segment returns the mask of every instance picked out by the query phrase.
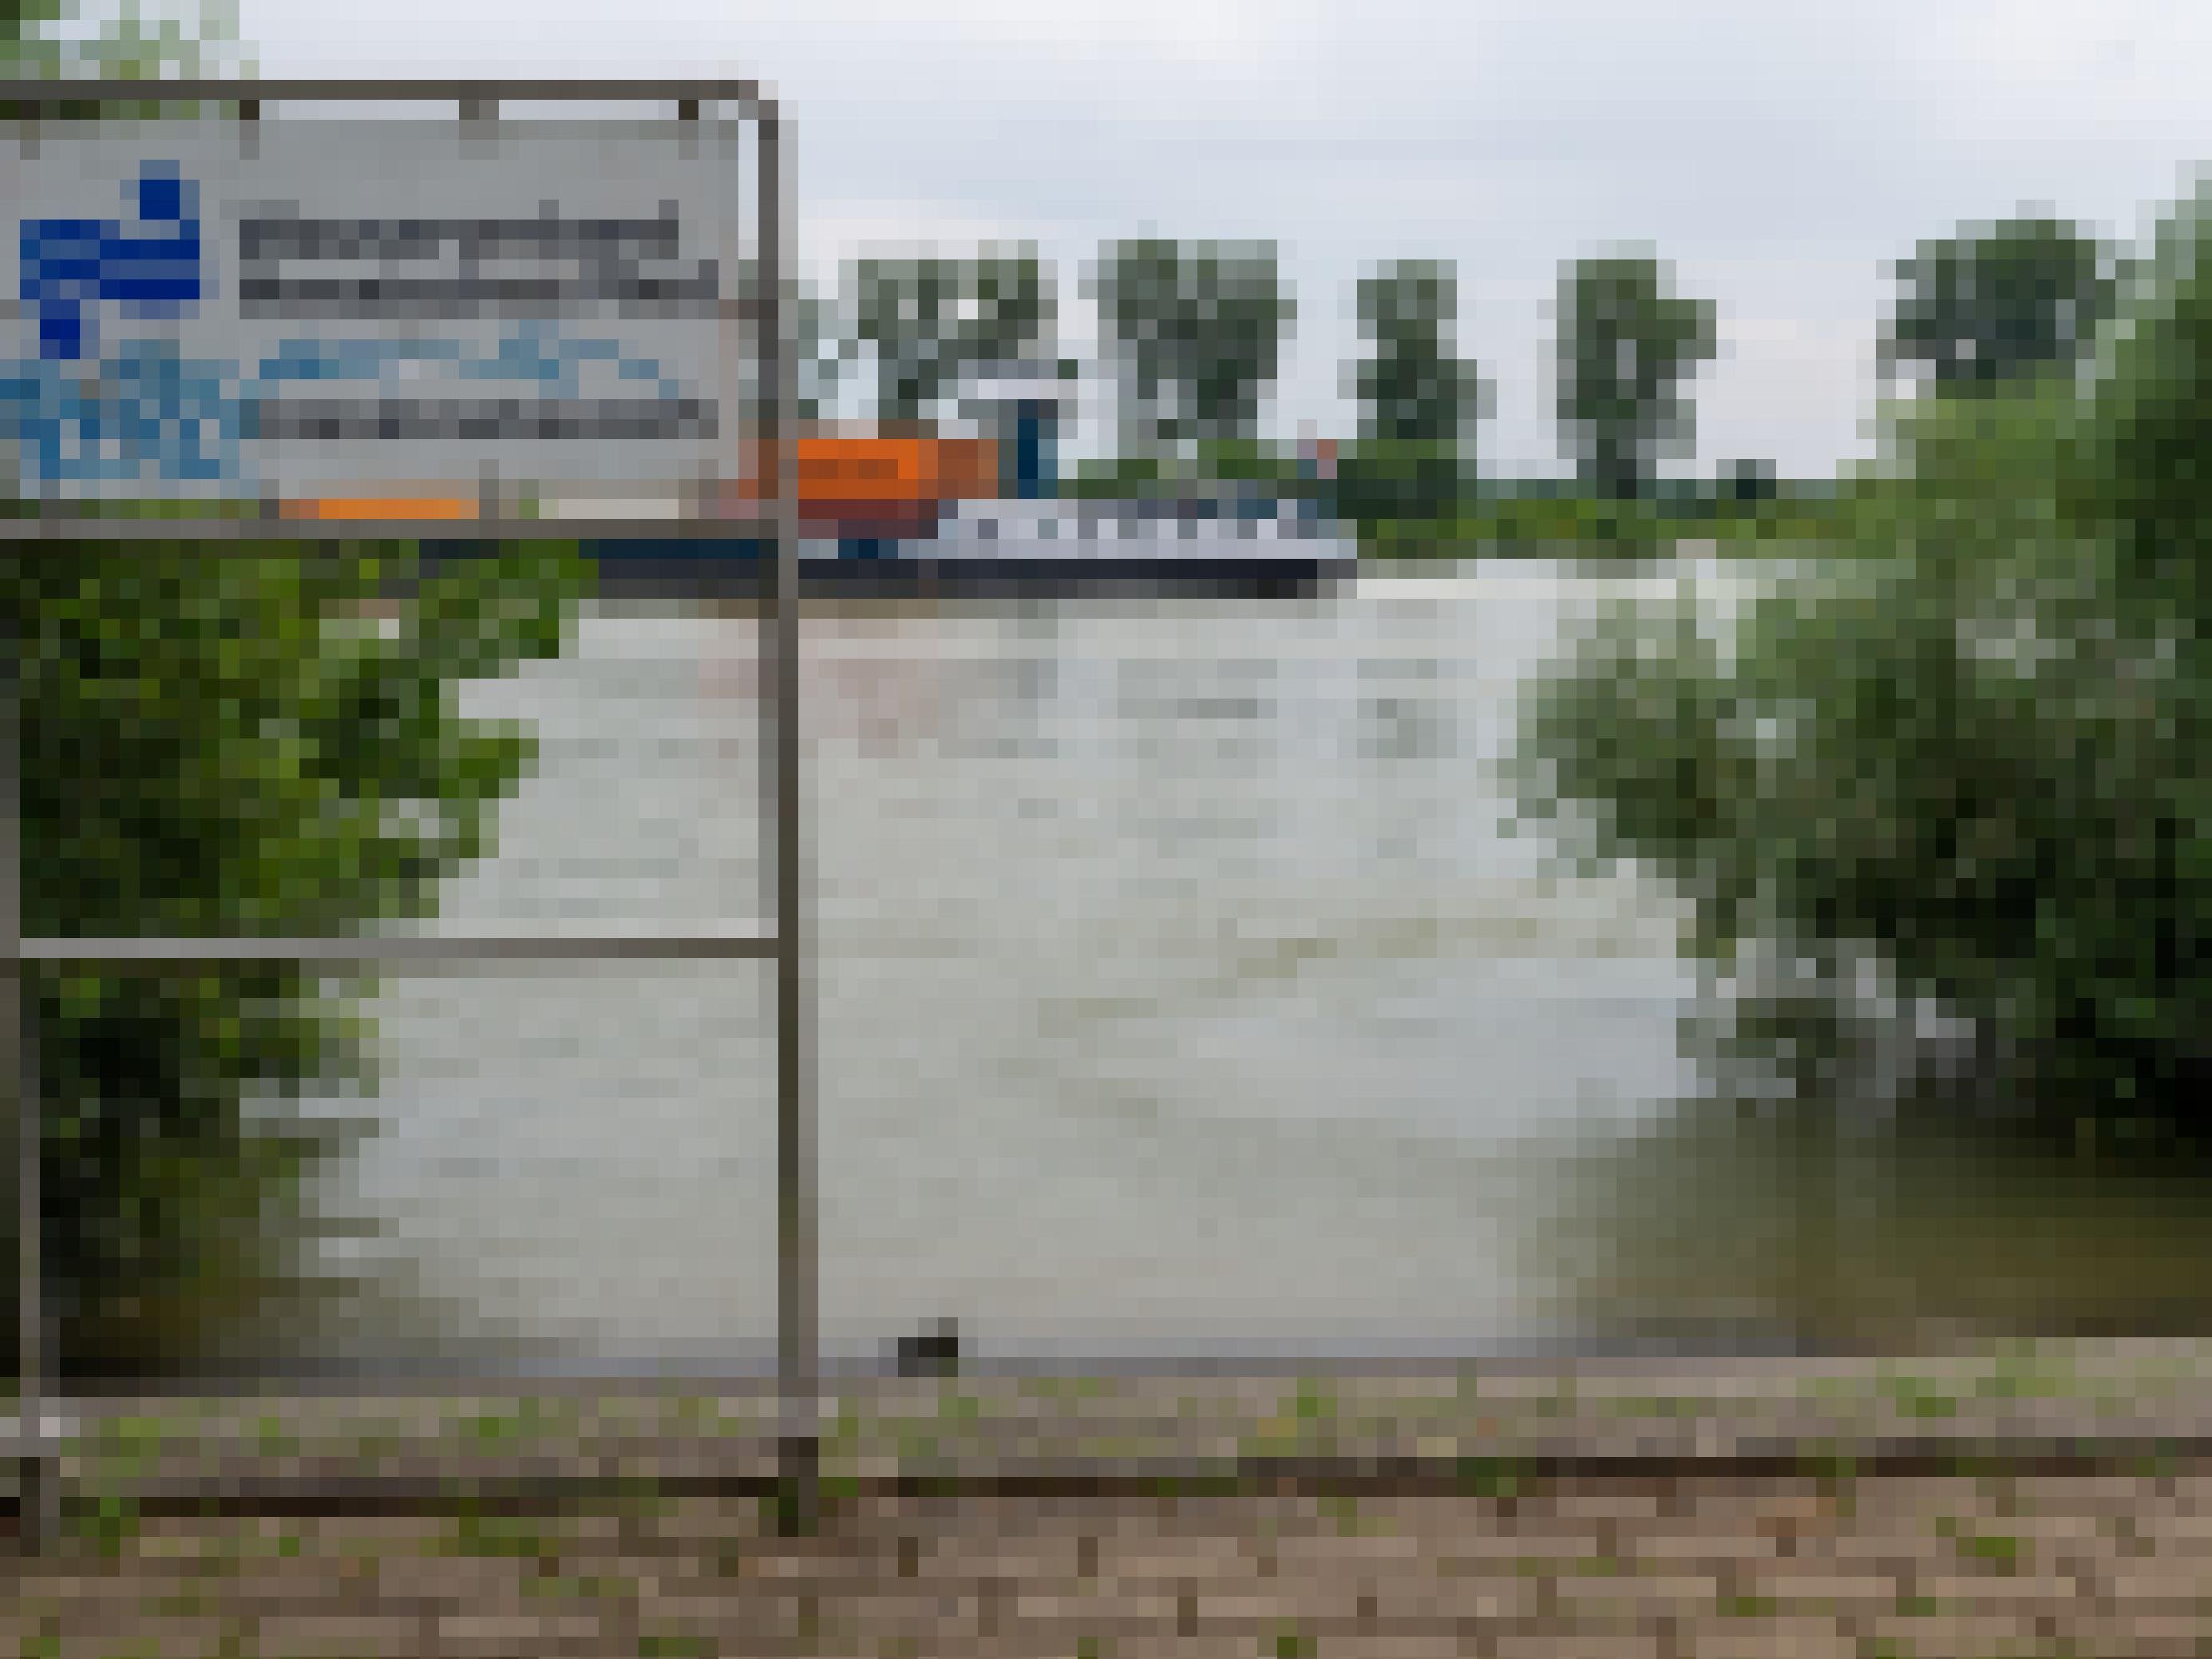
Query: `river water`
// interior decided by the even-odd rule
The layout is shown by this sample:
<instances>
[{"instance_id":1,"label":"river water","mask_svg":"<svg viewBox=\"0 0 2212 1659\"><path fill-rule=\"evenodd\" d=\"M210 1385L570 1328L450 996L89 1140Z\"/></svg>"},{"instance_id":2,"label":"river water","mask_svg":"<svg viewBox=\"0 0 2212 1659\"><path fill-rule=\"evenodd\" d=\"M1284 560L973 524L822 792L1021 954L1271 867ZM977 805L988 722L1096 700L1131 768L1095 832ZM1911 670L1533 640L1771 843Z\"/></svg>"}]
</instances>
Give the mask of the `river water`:
<instances>
[{"instance_id":1,"label":"river water","mask_svg":"<svg viewBox=\"0 0 2212 1659\"><path fill-rule=\"evenodd\" d=\"M1720 611L1758 575L1695 561L1634 578L1527 562L1360 583L1304 600L1070 599L829 607L807 618L803 679L817 960L823 1328L831 1354L865 1358L927 1317L956 1316L974 1349L1030 1360L1464 1354L1568 1342L1838 1340L1960 1320L2043 1328L2084 1318L2195 1319L2212 1259L2212 1224L2188 1186L1990 1154L1749 1123L1705 1106L1677 1036L1696 981L1674 952L1678 907L1634 876L1576 876L1513 823L1498 776L1519 684L1608 598L1691 580ZM410 1265L446 1314L430 1327L388 1309L352 1318L344 1347L366 1361L445 1350L623 1365L759 1364L775 1335L774 1060L765 963L395 977L379 995L381 1132L347 1170L344 1197L386 1224L373 1258ZM470 712L529 722L542 743L538 770L502 812L498 854L453 883L441 927L695 927L758 914L756 617L694 610L586 614L568 655L467 691Z\"/></svg>"}]
</instances>

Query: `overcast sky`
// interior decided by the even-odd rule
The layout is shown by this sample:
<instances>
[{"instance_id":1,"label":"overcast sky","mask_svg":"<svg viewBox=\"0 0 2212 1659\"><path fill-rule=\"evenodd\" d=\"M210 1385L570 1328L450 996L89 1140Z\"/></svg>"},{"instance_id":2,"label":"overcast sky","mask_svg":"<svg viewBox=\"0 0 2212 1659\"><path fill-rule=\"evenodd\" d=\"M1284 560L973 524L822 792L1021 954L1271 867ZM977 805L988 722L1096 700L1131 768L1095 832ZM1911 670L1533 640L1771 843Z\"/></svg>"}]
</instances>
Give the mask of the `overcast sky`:
<instances>
[{"instance_id":1,"label":"overcast sky","mask_svg":"<svg viewBox=\"0 0 2212 1659\"><path fill-rule=\"evenodd\" d=\"M1923 237L2033 206L2131 240L2211 152L2212 8L2197 0L1858 0L1850 6L1747 0L787 0L710 4L696 0L240 0L240 31L264 74L747 75L771 82L797 123L801 259L815 271L889 242L969 252L980 241L1032 242L1059 267L1064 342L1086 349L1095 326L1076 278L1102 239L1139 233L1275 240L1300 309L1271 425L1281 434L1349 429L1340 369L1354 349L1350 285L1375 260L1428 256L1457 262L1463 346L1497 384L1497 416L1482 434L1488 465L1515 471L1559 465L1550 401L1551 299L1562 259L1641 243L1669 261L1680 288L1718 302L1723 355L1696 382L1699 471L1731 456L1771 456L1788 472L1822 472L1869 447L1874 337L1891 291L1883 267Z\"/></svg>"}]
</instances>

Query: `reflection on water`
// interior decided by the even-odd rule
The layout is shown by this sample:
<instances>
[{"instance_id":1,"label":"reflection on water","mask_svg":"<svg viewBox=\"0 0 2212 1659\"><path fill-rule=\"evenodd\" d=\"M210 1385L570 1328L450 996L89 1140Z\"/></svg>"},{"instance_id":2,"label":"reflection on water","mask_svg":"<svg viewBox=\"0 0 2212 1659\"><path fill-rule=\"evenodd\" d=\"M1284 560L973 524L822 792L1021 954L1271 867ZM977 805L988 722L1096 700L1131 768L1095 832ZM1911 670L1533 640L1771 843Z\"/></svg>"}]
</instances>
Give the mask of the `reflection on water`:
<instances>
[{"instance_id":1,"label":"reflection on water","mask_svg":"<svg viewBox=\"0 0 2212 1659\"><path fill-rule=\"evenodd\" d=\"M1498 778L1517 684L1607 595L1656 581L1519 563L1465 576L1366 584L1306 602L1114 599L845 608L809 620L805 678L818 939L823 1332L832 1351L865 1354L931 1315L956 1315L986 1351L1034 1355L1463 1351L1674 1323L1814 1337L1952 1314L2051 1320L2112 1304L2116 1281L2161 1313L2183 1306L2212 1249L2183 1188L2045 1173L1965 1152L1743 1124L1698 1096L1675 1029L1696 983L1673 953L1676 907L1633 878L1571 877L1511 823ZM392 981L383 997L386 1133L352 1183L480 1338L546 1340L638 1361L760 1358L773 1336L773 1056L766 973L752 966ZM536 724L542 765L502 820L501 854L452 890L446 925L676 925L750 916L759 889L754 620L701 612L588 617L570 658L471 691L472 707ZM406 1346L381 1316L356 1325L364 1352ZM1719 605L1745 579L1705 567L1699 576Z\"/></svg>"},{"instance_id":2,"label":"reflection on water","mask_svg":"<svg viewBox=\"0 0 2212 1659\"><path fill-rule=\"evenodd\" d=\"M1971 1133L1956 1127L1941 1100L1908 1101L1893 1120L1866 1123L1823 1101L1791 1113L1710 1097L1685 1103L1626 1139L1577 1158L1575 1208L1604 1221L1592 1259L1579 1267L1580 1305L1606 1326L1772 1333L1815 1345L1898 1346L1975 1330L2083 1334L2204 1329L2206 1263L2212 1261L2212 1219L2202 1200L2211 1171L2106 1153L2091 1156L1992 1124Z\"/></svg>"}]
</instances>

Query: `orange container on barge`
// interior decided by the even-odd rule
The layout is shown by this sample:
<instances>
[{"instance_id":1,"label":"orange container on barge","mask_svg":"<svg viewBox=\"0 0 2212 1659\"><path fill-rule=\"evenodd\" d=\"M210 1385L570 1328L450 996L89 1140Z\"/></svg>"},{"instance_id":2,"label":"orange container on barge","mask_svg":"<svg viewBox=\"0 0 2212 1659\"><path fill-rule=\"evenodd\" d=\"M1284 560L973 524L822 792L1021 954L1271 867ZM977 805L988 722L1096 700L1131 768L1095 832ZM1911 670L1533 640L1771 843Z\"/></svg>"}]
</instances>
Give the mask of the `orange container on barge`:
<instances>
[{"instance_id":1,"label":"orange container on barge","mask_svg":"<svg viewBox=\"0 0 2212 1659\"><path fill-rule=\"evenodd\" d=\"M807 435L793 441L799 533L823 538L905 538L932 534L945 511L958 501L994 498L1001 493L1000 447L989 440L907 435L866 436ZM283 510L286 518L325 520L472 520L481 516L479 501L470 498L413 495L404 496L331 496L288 501ZM749 477L726 486L720 504L723 513L740 516L765 498L763 456Z\"/></svg>"},{"instance_id":2,"label":"orange container on barge","mask_svg":"<svg viewBox=\"0 0 2212 1659\"><path fill-rule=\"evenodd\" d=\"M945 509L958 501L996 497L1000 492L999 447L991 441L921 436L822 436L800 437L794 442L798 507L801 534L817 537L901 538L932 533ZM762 468L755 468L734 491L737 502L749 507L764 497Z\"/></svg>"}]
</instances>

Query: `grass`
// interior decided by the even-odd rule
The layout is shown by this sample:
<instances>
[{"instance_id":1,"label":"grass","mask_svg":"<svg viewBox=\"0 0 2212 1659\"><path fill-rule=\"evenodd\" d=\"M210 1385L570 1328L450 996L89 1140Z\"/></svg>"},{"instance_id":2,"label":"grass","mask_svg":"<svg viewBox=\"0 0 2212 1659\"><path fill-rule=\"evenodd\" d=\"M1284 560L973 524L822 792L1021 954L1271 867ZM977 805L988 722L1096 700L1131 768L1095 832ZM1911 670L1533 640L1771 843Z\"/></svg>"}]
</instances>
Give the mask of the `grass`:
<instances>
[{"instance_id":1,"label":"grass","mask_svg":"<svg viewBox=\"0 0 2212 1659\"><path fill-rule=\"evenodd\" d=\"M1473 556L1516 557L1582 556L1613 550L1630 556L1649 556L1681 540L1713 544L1724 554L1763 554L1838 544L1850 529L1845 514L1833 505L1770 505L1705 514L1646 504L1617 505L1590 501L1534 499L1480 504L1437 518L1380 519L1361 524L1358 535L1362 557L1382 560L1455 559Z\"/></svg>"},{"instance_id":2,"label":"grass","mask_svg":"<svg viewBox=\"0 0 2212 1659\"><path fill-rule=\"evenodd\" d=\"M1731 1400L1680 1383L1662 1391L1611 1387L1586 1376L1499 1378L1470 1364L1427 1383L1369 1397L1358 1379L1311 1372L1279 1382L1149 1387L1099 1377L950 1378L928 1385L840 1391L824 1423L825 1469L842 1475L879 1468L886 1459L943 1468L982 1453L1049 1456L1054 1449L1087 1459L1197 1455L1233 1470L1237 1459L1325 1455L1371 1447L1483 1455L1456 1464L1466 1479L1506 1486L1526 1473L1511 1461L1523 1433L1542 1434L1581 1420L1717 1424L1814 1405L1822 1420L1801 1443L1814 1474L1848 1479L1859 1436L1886 1420L1946 1425L2019 1400L2077 1405L2094 1411L2179 1388L2200 1368L2160 1357L2156 1390L2136 1385L2132 1364L2081 1376L2064 1353L2006 1349L1950 1374L1932 1364L1853 1366L1851 1374L1784 1377L1747 1400ZM714 1443L764 1460L773 1454L774 1396L756 1389L726 1400L696 1389L682 1394L295 1403L281 1411L225 1401L161 1402L86 1418L61 1450L77 1460L70 1484L80 1492L114 1490L223 1444L278 1458L314 1454L370 1464L399 1452L495 1459L573 1446L591 1455L603 1434ZM2154 1477L2173 1472L2172 1456L2152 1455L2142 1470Z\"/></svg>"},{"instance_id":3,"label":"grass","mask_svg":"<svg viewBox=\"0 0 2212 1659\"><path fill-rule=\"evenodd\" d=\"M980 1421L983 1414L983 1402L975 1395L949 1389L940 1395L939 1413L940 1421L954 1425L975 1424Z\"/></svg>"},{"instance_id":4,"label":"grass","mask_svg":"<svg viewBox=\"0 0 2212 1659\"><path fill-rule=\"evenodd\" d=\"M1717 1608L1723 1617L1747 1619L1774 1617L1779 1610L1779 1603L1773 1598L1747 1595L1733 1595L1721 1597Z\"/></svg>"},{"instance_id":5,"label":"grass","mask_svg":"<svg viewBox=\"0 0 2212 1659\"><path fill-rule=\"evenodd\" d=\"M539 1396L523 1396L511 1408L478 1413L462 1419L460 1428L465 1437L484 1449L514 1448L528 1440L575 1434L580 1427L580 1409L571 1401L550 1401ZM678 1420L690 1426L682 1408L693 1401L678 1401Z\"/></svg>"},{"instance_id":6,"label":"grass","mask_svg":"<svg viewBox=\"0 0 2212 1659\"><path fill-rule=\"evenodd\" d=\"M560 1541L534 1521L508 1516L473 1513L461 1515L447 1536L451 1553L471 1557L521 1559L548 1559L558 1553Z\"/></svg>"},{"instance_id":7,"label":"grass","mask_svg":"<svg viewBox=\"0 0 2212 1659\"><path fill-rule=\"evenodd\" d=\"M1717 1409L1717 1401L1690 1396L1627 1396L1593 1403L1597 1409L1608 1415L1622 1417L1697 1418L1711 1414Z\"/></svg>"},{"instance_id":8,"label":"grass","mask_svg":"<svg viewBox=\"0 0 2212 1659\"><path fill-rule=\"evenodd\" d=\"M1302 1422L1334 1422L1338 1408L1335 1396L1317 1380L1310 1377L1299 1380L1292 1407L1296 1416Z\"/></svg>"},{"instance_id":9,"label":"grass","mask_svg":"<svg viewBox=\"0 0 2212 1659\"><path fill-rule=\"evenodd\" d=\"M1997 1534L1978 1535L1961 1534L1957 1540L1961 1553L1971 1559L1990 1562L2008 1573L2020 1571L2022 1546L2018 1538Z\"/></svg>"},{"instance_id":10,"label":"grass","mask_svg":"<svg viewBox=\"0 0 2212 1659\"><path fill-rule=\"evenodd\" d=\"M1956 1417L1960 1405L1960 1396L1955 1389L1948 1389L1922 1379L1908 1376L1884 1377L1875 1385L1903 1414L1917 1419Z\"/></svg>"},{"instance_id":11,"label":"grass","mask_svg":"<svg viewBox=\"0 0 2212 1659\"><path fill-rule=\"evenodd\" d=\"M79 1504L64 1504L62 1512L64 1536L77 1540L103 1559L118 1559L142 1533L143 1522L137 1504L118 1493L97 1494Z\"/></svg>"},{"instance_id":12,"label":"grass","mask_svg":"<svg viewBox=\"0 0 2212 1659\"><path fill-rule=\"evenodd\" d=\"M1459 1488L1467 1494L1477 1497L1509 1499L1516 1496L1534 1473L1523 1459L1470 1455L1458 1459L1455 1471Z\"/></svg>"}]
</instances>

